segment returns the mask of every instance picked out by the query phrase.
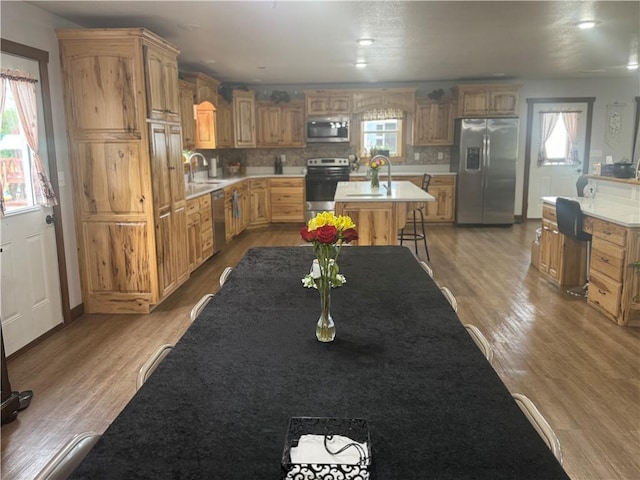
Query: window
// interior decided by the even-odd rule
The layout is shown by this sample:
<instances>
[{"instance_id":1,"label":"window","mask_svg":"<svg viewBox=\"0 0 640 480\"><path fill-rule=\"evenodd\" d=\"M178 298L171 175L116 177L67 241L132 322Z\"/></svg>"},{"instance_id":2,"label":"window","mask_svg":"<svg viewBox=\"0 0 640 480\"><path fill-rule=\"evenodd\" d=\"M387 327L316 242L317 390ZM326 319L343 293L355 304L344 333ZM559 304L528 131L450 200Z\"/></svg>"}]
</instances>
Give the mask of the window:
<instances>
[{"instance_id":1,"label":"window","mask_svg":"<svg viewBox=\"0 0 640 480\"><path fill-rule=\"evenodd\" d=\"M2 181L3 190L2 194L5 202L5 213L16 213L32 207L36 204L34 196L31 167L32 162L31 153L19 120L15 102L11 89L7 88L5 92L5 102L0 130L0 177Z\"/></svg>"},{"instance_id":2,"label":"window","mask_svg":"<svg viewBox=\"0 0 640 480\"><path fill-rule=\"evenodd\" d=\"M560 117L545 144L545 148L547 153L547 163L557 163L561 162L564 163L569 151L569 144L566 126L562 117Z\"/></svg>"},{"instance_id":3,"label":"window","mask_svg":"<svg viewBox=\"0 0 640 480\"><path fill-rule=\"evenodd\" d=\"M392 119L370 120L363 120L360 125L361 129L360 142L359 149L362 157L369 157L372 149L388 149L391 157L402 157L403 147L403 130L404 118L394 118Z\"/></svg>"},{"instance_id":4,"label":"window","mask_svg":"<svg viewBox=\"0 0 640 480\"><path fill-rule=\"evenodd\" d=\"M538 166L563 165L572 165L580 163L577 145L578 124L580 112L574 111L567 112L541 112L541 134L540 147L538 161Z\"/></svg>"}]
</instances>

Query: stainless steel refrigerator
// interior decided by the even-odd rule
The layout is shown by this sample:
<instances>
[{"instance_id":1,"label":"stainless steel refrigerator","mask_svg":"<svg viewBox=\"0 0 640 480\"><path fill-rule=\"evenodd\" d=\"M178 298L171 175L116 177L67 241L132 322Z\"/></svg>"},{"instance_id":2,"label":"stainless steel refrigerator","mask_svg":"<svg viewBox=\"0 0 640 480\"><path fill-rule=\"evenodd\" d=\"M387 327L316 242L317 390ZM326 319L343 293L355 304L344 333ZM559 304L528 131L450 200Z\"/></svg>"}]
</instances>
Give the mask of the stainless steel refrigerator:
<instances>
[{"instance_id":1,"label":"stainless steel refrigerator","mask_svg":"<svg viewBox=\"0 0 640 480\"><path fill-rule=\"evenodd\" d=\"M518 118L477 118L475 119L457 119L455 124L454 145L452 153L451 171L457 173L456 204L456 225L513 225L514 216L518 131Z\"/></svg>"}]
</instances>

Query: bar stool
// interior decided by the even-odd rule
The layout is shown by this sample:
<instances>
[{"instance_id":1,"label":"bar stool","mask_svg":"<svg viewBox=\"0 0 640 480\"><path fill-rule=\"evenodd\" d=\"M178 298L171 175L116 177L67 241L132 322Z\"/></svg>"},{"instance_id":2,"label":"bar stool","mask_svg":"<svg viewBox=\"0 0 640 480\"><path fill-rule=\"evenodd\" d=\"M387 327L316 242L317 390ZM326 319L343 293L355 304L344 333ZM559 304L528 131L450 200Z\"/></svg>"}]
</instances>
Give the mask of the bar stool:
<instances>
[{"instance_id":1,"label":"bar stool","mask_svg":"<svg viewBox=\"0 0 640 480\"><path fill-rule=\"evenodd\" d=\"M575 240L587 242L587 265L586 282L582 289L582 294L568 289L567 292L575 296L587 296L588 291L590 262L591 246L592 235L587 233L583 232L583 222L584 218L582 213L580 204L578 201L560 197L556 198L556 213L558 228L559 232L564 235Z\"/></svg>"},{"instance_id":2,"label":"bar stool","mask_svg":"<svg viewBox=\"0 0 640 480\"><path fill-rule=\"evenodd\" d=\"M405 237L409 240L413 240L414 242L415 254L418 255L418 240L423 240L427 258L430 262L430 258L427 243L425 229L423 208L424 210L424 203L420 207L413 209L412 213L413 215L413 232L405 232L405 228L401 229L398 239L400 240L400 245L403 245ZM428 189L432 176L429 174L424 174L421 188L426 192ZM419 214L420 218L421 234L417 228L417 221L416 214Z\"/></svg>"}]
</instances>

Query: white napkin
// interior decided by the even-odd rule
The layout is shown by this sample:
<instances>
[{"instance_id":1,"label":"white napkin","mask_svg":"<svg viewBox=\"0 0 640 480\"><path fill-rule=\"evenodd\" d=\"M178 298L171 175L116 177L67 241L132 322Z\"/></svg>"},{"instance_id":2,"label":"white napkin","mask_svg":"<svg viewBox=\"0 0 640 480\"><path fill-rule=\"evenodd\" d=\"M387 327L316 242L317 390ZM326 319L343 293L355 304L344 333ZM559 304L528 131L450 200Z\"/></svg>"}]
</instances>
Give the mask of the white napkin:
<instances>
[{"instance_id":1,"label":"white napkin","mask_svg":"<svg viewBox=\"0 0 640 480\"><path fill-rule=\"evenodd\" d=\"M338 455L332 455L326 450L324 442L325 435L314 435L308 434L301 436L297 447L291 447L290 452L291 462L295 464L336 464L357 465L362 458L357 447L349 447ZM368 452L366 441L361 444L347 437L338 435L334 435L331 440L327 440L327 445L331 451L337 451L341 449L346 445L355 443L361 446L364 452Z\"/></svg>"}]
</instances>

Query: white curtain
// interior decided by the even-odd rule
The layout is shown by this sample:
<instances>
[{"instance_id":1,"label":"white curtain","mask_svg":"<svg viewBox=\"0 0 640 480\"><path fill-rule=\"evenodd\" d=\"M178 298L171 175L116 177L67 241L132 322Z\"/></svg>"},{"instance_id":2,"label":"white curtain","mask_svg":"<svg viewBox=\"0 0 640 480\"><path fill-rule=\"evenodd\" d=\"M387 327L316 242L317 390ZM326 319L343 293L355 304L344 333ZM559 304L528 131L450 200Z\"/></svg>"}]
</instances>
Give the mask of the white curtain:
<instances>
[{"instance_id":1,"label":"white curtain","mask_svg":"<svg viewBox=\"0 0 640 480\"><path fill-rule=\"evenodd\" d=\"M567 163L579 163L578 152L576 142L577 142L578 130L579 112L563 112L562 115L567 131L569 146L569 154L567 158Z\"/></svg>"},{"instance_id":2,"label":"white curtain","mask_svg":"<svg viewBox=\"0 0 640 480\"><path fill-rule=\"evenodd\" d=\"M31 166L36 203L42 206L51 207L58 204L55 194L39 155L38 138L38 130L36 84L37 80L24 72L3 70L1 71L3 83L7 82L15 100L18 115L27 143L32 151Z\"/></svg>"},{"instance_id":3,"label":"white curtain","mask_svg":"<svg viewBox=\"0 0 640 480\"><path fill-rule=\"evenodd\" d=\"M544 163L547 158L547 154L545 145L547 141L551 135L560 117L560 113L552 112L541 113L541 139L537 163L538 168Z\"/></svg>"},{"instance_id":4,"label":"white curtain","mask_svg":"<svg viewBox=\"0 0 640 480\"><path fill-rule=\"evenodd\" d=\"M401 119L404 117L404 113L401 109L397 108L377 108L362 113L361 117L363 121L386 120L391 119Z\"/></svg>"},{"instance_id":5,"label":"white curtain","mask_svg":"<svg viewBox=\"0 0 640 480\"><path fill-rule=\"evenodd\" d=\"M0 119L2 119L2 114L4 110L5 95L5 91L7 82L2 76L0 86ZM2 176L0 176L0 216L4 216L5 212L4 195L4 186L2 180Z\"/></svg>"}]
</instances>

